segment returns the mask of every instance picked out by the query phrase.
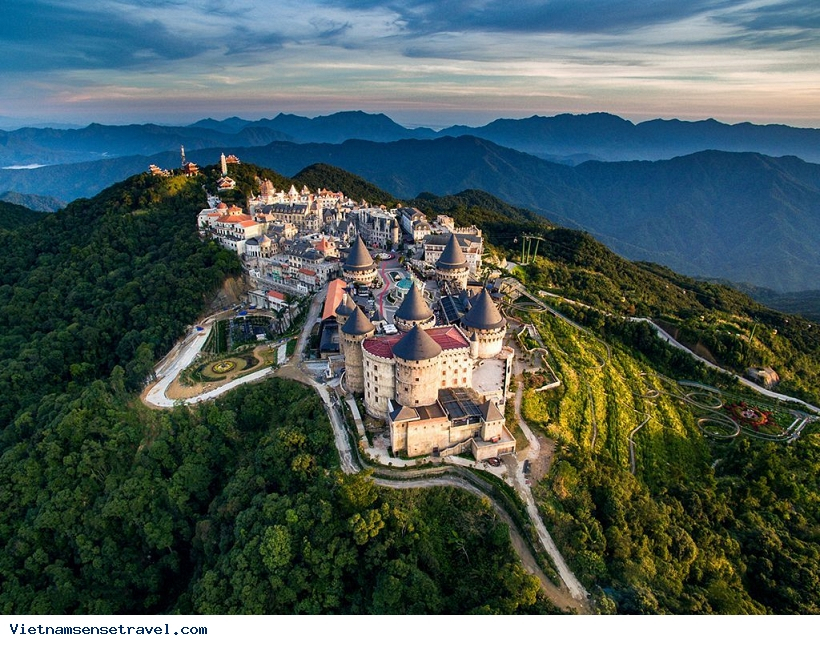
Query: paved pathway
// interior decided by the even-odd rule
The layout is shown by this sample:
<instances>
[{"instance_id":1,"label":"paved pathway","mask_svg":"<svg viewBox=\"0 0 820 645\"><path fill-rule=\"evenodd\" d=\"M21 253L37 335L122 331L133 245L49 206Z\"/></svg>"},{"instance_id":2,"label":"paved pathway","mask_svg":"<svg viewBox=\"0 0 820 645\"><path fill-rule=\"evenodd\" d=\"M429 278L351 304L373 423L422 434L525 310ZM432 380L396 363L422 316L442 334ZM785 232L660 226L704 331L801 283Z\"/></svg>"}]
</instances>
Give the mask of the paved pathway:
<instances>
[{"instance_id":1,"label":"paved pathway","mask_svg":"<svg viewBox=\"0 0 820 645\"><path fill-rule=\"evenodd\" d=\"M569 569L541 519L529 486L524 482L523 463L519 463L514 478L515 487L525 502L528 514L533 522L540 541L553 561L557 571L569 593L559 588L544 575L527 547L514 522L502 507L482 491L469 483L455 477L435 476L397 482L389 479L374 478L377 484L394 488L445 486L456 486L489 500L500 518L509 526L512 542L526 569L537 576L545 593L558 607L583 613L588 612L587 593ZM342 403L338 396L325 385L318 383L302 370L302 355L315 319L323 301L324 288L314 299L309 310L306 324L297 343L297 349L289 362L278 369L277 376L299 381L314 388L322 400L333 430L334 440L343 472L350 474L360 472L361 468L342 411ZM180 402L167 398L165 391L176 376L195 359L207 339L214 318L202 322L203 331L190 333L155 369L161 378L145 395L146 402L161 407L171 407ZM225 392L238 386L267 376L275 368L267 368L235 380L219 388L181 402L193 404L220 396ZM540 448L537 438L518 414L519 423L530 443L526 454L538 456ZM413 460L400 460L368 450L382 463L388 458L391 465L412 466L427 462L428 458ZM350 399L351 408L359 433L363 433L364 427L354 401ZM469 463L470 467L488 470L499 476L500 471L483 464ZM467 465L467 461L457 458L447 458L451 463ZM518 413L523 388L519 387L516 399Z\"/></svg>"},{"instance_id":2,"label":"paved pathway","mask_svg":"<svg viewBox=\"0 0 820 645\"><path fill-rule=\"evenodd\" d=\"M530 487L527 483L523 468L523 459L519 456L516 466L512 472L514 487L520 496L525 502L528 514L535 527L541 542L552 560L559 575L574 599L584 602L588 596L587 592L571 571L543 522ZM516 394L514 402L516 420L530 443L523 452L523 456L532 460L537 459L540 453L540 443L520 413L524 387L520 377L521 368L516 360L518 374Z\"/></svg>"}]
</instances>

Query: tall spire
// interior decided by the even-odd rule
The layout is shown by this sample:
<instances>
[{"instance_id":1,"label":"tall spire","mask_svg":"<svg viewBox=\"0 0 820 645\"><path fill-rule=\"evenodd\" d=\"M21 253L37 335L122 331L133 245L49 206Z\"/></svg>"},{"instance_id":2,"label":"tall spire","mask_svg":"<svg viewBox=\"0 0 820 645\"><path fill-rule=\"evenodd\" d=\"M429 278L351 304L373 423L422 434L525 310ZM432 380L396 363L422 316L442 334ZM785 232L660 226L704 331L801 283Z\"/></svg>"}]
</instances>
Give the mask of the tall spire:
<instances>
[{"instance_id":1,"label":"tall spire","mask_svg":"<svg viewBox=\"0 0 820 645\"><path fill-rule=\"evenodd\" d=\"M375 331L375 328L362 310L358 306L354 306L354 310L341 329L343 333L354 336L361 336Z\"/></svg>"},{"instance_id":2,"label":"tall spire","mask_svg":"<svg viewBox=\"0 0 820 645\"><path fill-rule=\"evenodd\" d=\"M435 341L423 330L418 325L414 325L410 331L393 346L393 355L407 361L415 361L428 360L436 357L441 353L442 349L440 345Z\"/></svg>"}]
</instances>

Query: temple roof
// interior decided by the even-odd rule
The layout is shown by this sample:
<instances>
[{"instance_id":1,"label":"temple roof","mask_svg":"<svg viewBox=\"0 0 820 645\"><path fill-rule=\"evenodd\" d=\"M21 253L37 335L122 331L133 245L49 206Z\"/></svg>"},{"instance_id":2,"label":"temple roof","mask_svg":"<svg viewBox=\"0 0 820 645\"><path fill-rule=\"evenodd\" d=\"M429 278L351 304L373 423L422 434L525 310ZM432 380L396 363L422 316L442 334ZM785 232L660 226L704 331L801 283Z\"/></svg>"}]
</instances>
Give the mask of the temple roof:
<instances>
[{"instance_id":1,"label":"temple roof","mask_svg":"<svg viewBox=\"0 0 820 645\"><path fill-rule=\"evenodd\" d=\"M428 304L427 304L418 288L414 283L408 292L399 308L395 313L395 317L405 321L414 321L421 322L429 320L434 315Z\"/></svg>"},{"instance_id":2,"label":"temple roof","mask_svg":"<svg viewBox=\"0 0 820 645\"><path fill-rule=\"evenodd\" d=\"M357 235L357 239L352 246L344 263L343 269L349 271L361 271L370 270L376 266L364 243L360 235Z\"/></svg>"},{"instance_id":3,"label":"temple roof","mask_svg":"<svg viewBox=\"0 0 820 645\"><path fill-rule=\"evenodd\" d=\"M474 300L471 307L461 320L462 327L486 330L497 329L505 326L506 322L495 304L486 288L483 288L481 292Z\"/></svg>"},{"instance_id":4,"label":"temple roof","mask_svg":"<svg viewBox=\"0 0 820 645\"><path fill-rule=\"evenodd\" d=\"M450 238L436 264L436 268L446 270L451 270L455 269L466 268L467 264L465 256L454 233Z\"/></svg>"},{"instance_id":5,"label":"temple roof","mask_svg":"<svg viewBox=\"0 0 820 645\"><path fill-rule=\"evenodd\" d=\"M423 330L416 325L393 347L393 355L402 359L418 361L431 359L436 357L440 354L442 350L441 346L437 343Z\"/></svg>"}]
</instances>

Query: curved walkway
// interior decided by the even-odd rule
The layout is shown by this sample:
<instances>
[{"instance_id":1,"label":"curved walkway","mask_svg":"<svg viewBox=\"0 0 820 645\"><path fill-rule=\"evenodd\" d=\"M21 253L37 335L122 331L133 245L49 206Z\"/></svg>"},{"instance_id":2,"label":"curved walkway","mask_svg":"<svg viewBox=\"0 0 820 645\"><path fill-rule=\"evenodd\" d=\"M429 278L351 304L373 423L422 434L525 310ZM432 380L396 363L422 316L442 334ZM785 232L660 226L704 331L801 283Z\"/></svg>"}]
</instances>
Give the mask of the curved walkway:
<instances>
[{"instance_id":1,"label":"curved walkway","mask_svg":"<svg viewBox=\"0 0 820 645\"><path fill-rule=\"evenodd\" d=\"M485 492L471 484L455 477L439 476L432 473L418 472L418 477L403 481L374 477L376 484L393 488L444 486L456 486L488 500L500 518L509 527L512 543L526 569L537 576L546 595L558 608L588 614L587 593L566 564L542 521L530 488L526 484L523 473L523 464L518 463L513 481L516 489L522 498L541 543L552 560L566 588L562 590L549 580L537 564L513 520L505 510ZM196 328L167 355L156 367L158 381L144 392L143 400L152 406L166 408L181 404L194 404L218 397L233 388L269 376L275 368L266 368L235 380L211 391L186 400L172 400L164 394L170 384L197 356L207 339L216 316L202 322L200 332ZM332 427L342 471L351 474L361 471L358 452L350 440L355 434L349 432L342 411L341 401L336 397L332 397L328 387L305 374L297 363L309 335L312 317L316 317L322 298L323 291L317 295L309 310L307 323L298 340L297 349L289 363L279 368L277 376L299 381L314 388L322 400ZM517 414L522 428L530 443L529 452L537 456L540 446L534 434ZM520 387L517 399L517 413L520 411Z\"/></svg>"},{"instance_id":2,"label":"curved walkway","mask_svg":"<svg viewBox=\"0 0 820 645\"><path fill-rule=\"evenodd\" d=\"M509 527L511 542L522 563L525 570L538 578L542 589L550 601L558 608L579 613L588 613L588 608L585 603L566 593L555 585L544 573L536 561L526 541L521 534L513 520L504 508L484 492L470 483L458 478L443 475L414 480L393 480L374 477L372 481L381 486L396 489L425 488L448 486L462 489L489 501L497 515Z\"/></svg>"},{"instance_id":3,"label":"curved walkway","mask_svg":"<svg viewBox=\"0 0 820 645\"><path fill-rule=\"evenodd\" d=\"M168 388L184 369L194 361L204 345L208 337L215 318L210 318L201 325L202 331L195 329L159 363L155 370L159 380L143 394L143 401L152 406L160 408L170 408L180 404L187 405L217 398L227 392L241 385L255 381L265 377L272 373L275 368L271 367L261 369L241 377L232 380L214 389L186 399L171 399L165 394Z\"/></svg>"},{"instance_id":4,"label":"curved walkway","mask_svg":"<svg viewBox=\"0 0 820 645\"><path fill-rule=\"evenodd\" d=\"M588 593L575 576L567 564L543 522L531 489L527 483L523 470L523 461L519 459L513 474L514 487L519 495L524 501L530 518L542 544L552 560L559 575L573 598L577 601L585 601L588 597ZM521 406L523 394L523 384L519 378L514 403L514 410L517 422L524 433L529 443L523 455L530 459L537 459L540 453L540 442L521 415Z\"/></svg>"},{"instance_id":5,"label":"curved walkway","mask_svg":"<svg viewBox=\"0 0 820 645\"><path fill-rule=\"evenodd\" d=\"M717 371L736 378L738 382L746 386L764 396L786 402L796 403L804 406L813 412L820 414L820 407L815 406L796 398L771 391L735 373L718 366L695 353L683 345L650 319L646 318L627 318L633 322L646 322L655 329L659 337L675 347L689 354L700 362Z\"/></svg>"}]
</instances>

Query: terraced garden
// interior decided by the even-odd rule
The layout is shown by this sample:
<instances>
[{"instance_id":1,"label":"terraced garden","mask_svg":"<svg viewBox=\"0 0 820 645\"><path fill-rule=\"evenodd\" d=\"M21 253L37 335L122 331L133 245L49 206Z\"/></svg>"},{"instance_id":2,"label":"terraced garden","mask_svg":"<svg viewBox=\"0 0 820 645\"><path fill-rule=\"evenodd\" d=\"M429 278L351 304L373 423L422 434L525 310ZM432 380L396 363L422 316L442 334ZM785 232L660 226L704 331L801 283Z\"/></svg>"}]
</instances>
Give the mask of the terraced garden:
<instances>
[{"instance_id":1,"label":"terraced garden","mask_svg":"<svg viewBox=\"0 0 820 645\"><path fill-rule=\"evenodd\" d=\"M769 592L757 585L781 579L749 555L760 549L757 533L762 511L775 524L782 509L754 511L766 502L748 500L766 499L767 477L759 481L737 476L738 472L754 472L755 464L789 460L816 447L816 436L801 413L738 388L727 391L691 382L673 380L657 373L650 364L618 344L608 345L598 337L548 313L521 313L522 321L534 323L549 353L546 359L562 382L561 388L540 393L530 389L524 392L522 412L533 430L539 429L556 442L555 457L549 474L532 488L544 520L575 574L592 590L599 609L631 613L764 613ZM790 538L801 553L812 547L803 535ZM795 478L786 471L775 471L777 479ZM805 427L808 434L789 446ZM796 588L799 584L783 580L777 583ZM803 606L783 601L782 608ZM748 571L757 582L750 584Z\"/></svg>"}]
</instances>

